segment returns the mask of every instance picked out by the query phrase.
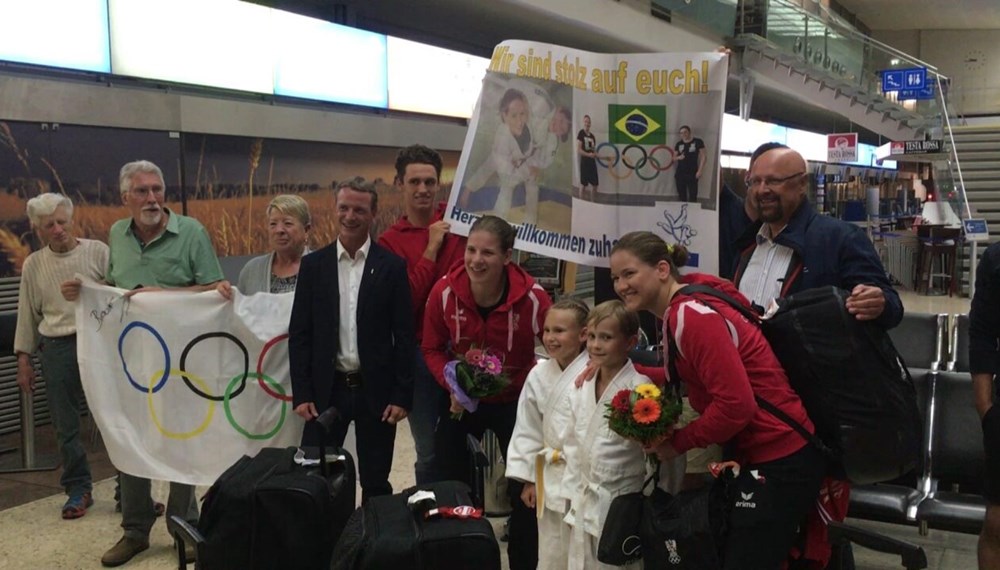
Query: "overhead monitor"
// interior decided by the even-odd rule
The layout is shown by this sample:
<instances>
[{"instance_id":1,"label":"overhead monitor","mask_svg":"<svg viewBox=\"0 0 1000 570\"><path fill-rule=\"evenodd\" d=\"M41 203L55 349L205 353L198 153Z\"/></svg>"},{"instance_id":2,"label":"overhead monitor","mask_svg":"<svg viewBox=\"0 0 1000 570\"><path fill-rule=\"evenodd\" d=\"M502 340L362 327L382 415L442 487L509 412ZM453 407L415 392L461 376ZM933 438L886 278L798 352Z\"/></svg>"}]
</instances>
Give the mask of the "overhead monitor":
<instances>
[{"instance_id":1,"label":"overhead monitor","mask_svg":"<svg viewBox=\"0 0 1000 570\"><path fill-rule=\"evenodd\" d=\"M384 108L388 107L386 36L274 9L272 20L272 35L280 40L275 42L274 94Z\"/></svg>"},{"instance_id":2,"label":"overhead monitor","mask_svg":"<svg viewBox=\"0 0 1000 570\"><path fill-rule=\"evenodd\" d=\"M111 37L111 66L113 74L269 94L273 92L273 44L299 39L275 37L270 26L271 9L255 4L233 0L108 0Z\"/></svg>"},{"instance_id":3,"label":"overhead monitor","mask_svg":"<svg viewBox=\"0 0 1000 570\"><path fill-rule=\"evenodd\" d=\"M482 87L482 81L489 63L488 59L389 36L388 41L389 109L467 118L471 116Z\"/></svg>"},{"instance_id":4,"label":"overhead monitor","mask_svg":"<svg viewBox=\"0 0 1000 570\"><path fill-rule=\"evenodd\" d=\"M0 34L0 60L94 72L107 73L111 71L110 52L108 38L108 17L107 0L38 0L22 1L10 0L1 8L3 25Z\"/></svg>"}]
</instances>

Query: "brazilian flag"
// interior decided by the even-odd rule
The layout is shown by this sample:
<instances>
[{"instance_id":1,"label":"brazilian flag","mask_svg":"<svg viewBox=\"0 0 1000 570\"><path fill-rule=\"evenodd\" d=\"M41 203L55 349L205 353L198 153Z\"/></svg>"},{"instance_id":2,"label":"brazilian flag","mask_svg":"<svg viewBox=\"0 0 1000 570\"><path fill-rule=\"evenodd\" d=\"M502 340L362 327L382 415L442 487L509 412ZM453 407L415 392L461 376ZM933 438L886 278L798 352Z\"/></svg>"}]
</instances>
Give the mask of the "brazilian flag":
<instances>
[{"instance_id":1,"label":"brazilian flag","mask_svg":"<svg viewBox=\"0 0 1000 570\"><path fill-rule=\"evenodd\" d=\"M666 107L661 105L630 105L608 104L609 122L609 139L612 144L631 144L636 143L646 145L666 144Z\"/></svg>"}]
</instances>

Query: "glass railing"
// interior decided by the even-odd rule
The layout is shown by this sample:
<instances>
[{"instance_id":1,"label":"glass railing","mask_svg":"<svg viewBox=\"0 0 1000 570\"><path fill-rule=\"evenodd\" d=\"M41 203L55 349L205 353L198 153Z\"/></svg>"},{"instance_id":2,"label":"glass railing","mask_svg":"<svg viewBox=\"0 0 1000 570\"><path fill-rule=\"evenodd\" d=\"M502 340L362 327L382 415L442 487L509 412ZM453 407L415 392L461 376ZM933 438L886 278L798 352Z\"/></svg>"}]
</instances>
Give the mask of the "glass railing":
<instances>
[{"instance_id":1,"label":"glass railing","mask_svg":"<svg viewBox=\"0 0 1000 570\"><path fill-rule=\"evenodd\" d=\"M651 0L653 10L668 11L671 17L678 16L715 32L724 37L732 37L739 0Z\"/></svg>"},{"instance_id":2,"label":"glass railing","mask_svg":"<svg viewBox=\"0 0 1000 570\"><path fill-rule=\"evenodd\" d=\"M742 0L738 8L735 37L744 41L764 41L784 54L794 56L801 65L819 77L826 77L864 93L881 95L888 103L879 106L878 111L887 112L906 121L907 125L936 139L943 139L950 149L954 148L949 111L950 81L931 65L861 33L812 0ZM949 164L943 161L935 167L940 197L954 201L953 210L963 218L967 217L968 208L958 155L952 150L947 157ZM905 91L882 91L882 71L925 67L929 92L919 94L928 98L911 97Z\"/></svg>"},{"instance_id":3,"label":"glass railing","mask_svg":"<svg viewBox=\"0 0 1000 570\"><path fill-rule=\"evenodd\" d=\"M796 56L800 62L816 71L866 92L881 94L900 109L924 118L928 124L940 124L942 104L938 84L948 82L934 67L859 32L815 2L788 0L744 0L739 4L735 34L736 38L758 36L787 54ZM934 97L928 100L906 99L900 97L900 92L882 92L881 72L886 69L927 68L929 83L935 86Z\"/></svg>"}]
</instances>

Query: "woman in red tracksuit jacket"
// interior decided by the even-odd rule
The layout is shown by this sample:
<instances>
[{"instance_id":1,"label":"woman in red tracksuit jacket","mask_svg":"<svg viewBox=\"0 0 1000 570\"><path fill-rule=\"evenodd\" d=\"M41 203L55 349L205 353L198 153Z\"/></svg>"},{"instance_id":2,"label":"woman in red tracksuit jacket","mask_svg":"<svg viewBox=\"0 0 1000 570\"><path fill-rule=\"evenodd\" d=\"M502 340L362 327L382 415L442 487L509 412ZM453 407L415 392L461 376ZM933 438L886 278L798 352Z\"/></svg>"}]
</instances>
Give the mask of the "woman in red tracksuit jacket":
<instances>
[{"instance_id":1,"label":"woman in red tracksuit jacket","mask_svg":"<svg viewBox=\"0 0 1000 570\"><path fill-rule=\"evenodd\" d=\"M506 221L494 216L482 216L471 226L462 266L457 265L433 286L427 301L421 347L428 367L439 384L447 390L443 372L445 365L471 348L485 349L499 357L511 382L500 395L482 399L475 413L466 411L458 421L443 413L436 432L435 454L441 469L452 479L469 482L470 472L466 442L467 433L480 439L486 429L492 430L499 440L501 450L506 453L515 424L518 399L528 372L535 365L535 338L541 338L544 321L552 300L526 272L510 261L516 232ZM508 491L513 509L509 527L508 551L512 569L534 569L537 561L537 525L534 512L519 499L522 484L509 480ZM452 412L460 411L456 398L451 396Z\"/></svg>"},{"instance_id":2,"label":"woman in red tracksuit jacket","mask_svg":"<svg viewBox=\"0 0 1000 570\"><path fill-rule=\"evenodd\" d=\"M634 232L621 237L612 250L610 265L616 291L630 310L646 310L664 319L664 354L669 356L668 339L673 337L677 349L676 370L699 417L655 448L657 455L665 461L694 448L729 443L735 459L742 467L729 517L729 530L723 550L724 569L779 570L787 558L800 525L814 506L827 466L826 457L790 426L759 406L755 397L771 403L811 433L814 429L797 394L793 390L783 369L759 328L723 301L710 297L677 293L687 284L708 284L749 305L748 301L727 281L705 274L687 274L682 281L678 269L687 261L687 251L681 246L670 246L651 232Z\"/></svg>"}]
</instances>

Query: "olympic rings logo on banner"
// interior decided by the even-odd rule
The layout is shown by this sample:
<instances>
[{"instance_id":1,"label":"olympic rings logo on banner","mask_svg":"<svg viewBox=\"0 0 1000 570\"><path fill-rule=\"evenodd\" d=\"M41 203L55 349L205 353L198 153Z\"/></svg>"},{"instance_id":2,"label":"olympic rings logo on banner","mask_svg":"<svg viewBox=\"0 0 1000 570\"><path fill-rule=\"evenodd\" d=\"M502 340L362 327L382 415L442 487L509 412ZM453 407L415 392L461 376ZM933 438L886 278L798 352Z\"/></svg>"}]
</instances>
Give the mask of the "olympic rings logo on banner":
<instances>
[{"instance_id":1,"label":"olympic rings logo on banner","mask_svg":"<svg viewBox=\"0 0 1000 570\"><path fill-rule=\"evenodd\" d=\"M161 434L168 438L181 440L193 438L205 431L213 419L216 402L222 402L226 418L235 431L252 440L268 440L279 432L286 419L288 403L293 400L278 381L263 373L263 364L268 353L278 342L289 339L287 333L275 337L266 342L258 356L255 373L249 370L249 354L245 345L235 336L226 332L211 332L198 335L187 344L181 353L180 368L170 368L171 356L166 342L154 327L142 321L132 321L121 331L118 341L118 352L128 382L139 391L147 395L147 401L153 424ZM212 338L223 338L233 342L242 353L244 369L230 379L222 395L212 395L206 381L186 370L187 358L192 348L200 342ZM155 410L152 396L163 388L170 377L180 378L191 392L209 402L206 416L198 426L188 432L175 432L165 428ZM243 393L250 378L254 378L263 392L280 402L280 416L274 427L264 433L254 434L238 423L232 411L231 400ZM159 344L163 352L164 366L155 372L144 386L137 382L128 368L123 349L125 337L136 327L149 332Z\"/></svg>"},{"instance_id":2,"label":"olympic rings logo on banner","mask_svg":"<svg viewBox=\"0 0 1000 570\"><path fill-rule=\"evenodd\" d=\"M615 144L608 142L603 142L595 148L595 161L606 169L615 180L624 180L629 178L633 172L643 181L652 181L662 172L669 170L676 161L676 153L672 147L665 145L658 145L647 151L644 146L633 143L620 150ZM657 159L656 153L662 150L666 152L666 156ZM602 154L602 149L609 149L613 151L614 155ZM625 168L624 174L617 168L620 162Z\"/></svg>"}]
</instances>

